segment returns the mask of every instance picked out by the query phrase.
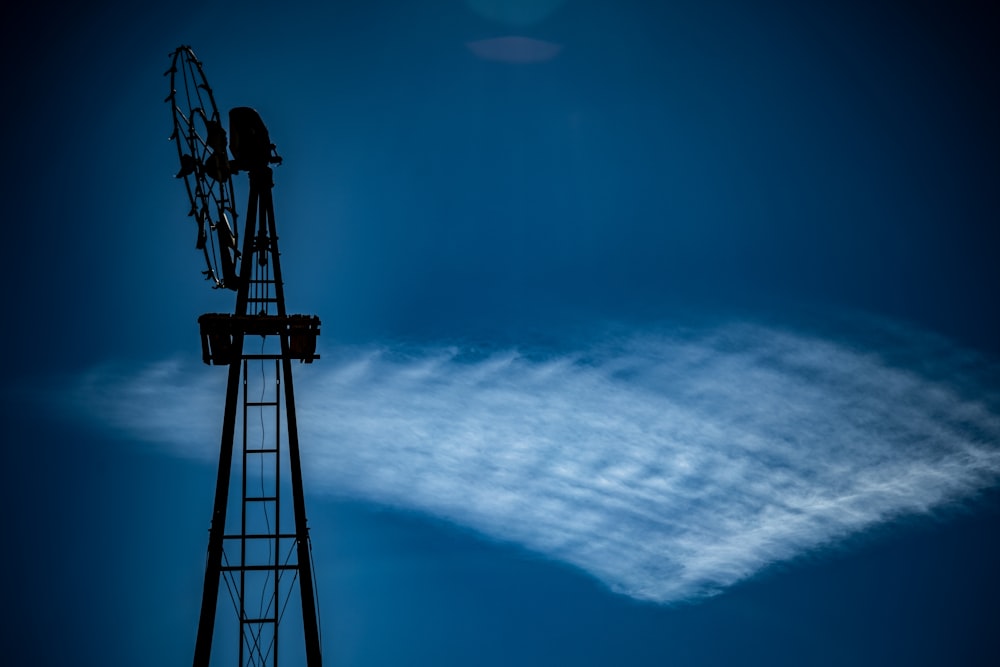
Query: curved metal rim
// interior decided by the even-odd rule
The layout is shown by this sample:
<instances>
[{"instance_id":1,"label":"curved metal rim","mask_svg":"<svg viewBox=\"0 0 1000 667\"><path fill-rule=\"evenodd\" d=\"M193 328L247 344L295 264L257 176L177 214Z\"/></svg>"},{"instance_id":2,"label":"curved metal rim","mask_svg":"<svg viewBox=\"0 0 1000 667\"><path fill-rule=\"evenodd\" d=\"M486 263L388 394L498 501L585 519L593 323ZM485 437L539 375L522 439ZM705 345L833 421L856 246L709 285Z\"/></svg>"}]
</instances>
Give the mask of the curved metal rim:
<instances>
[{"instance_id":1,"label":"curved metal rim","mask_svg":"<svg viewBox=\"0 0 1000 667\"><path fill-rule=\"evenodd\" d=\"M237 213L235 209L233 184L228 169L228 159L223 138L221 158L213 156L216 152L210 144L210 128L214 125L221 129L221 120L212 89L208 83L201 63L189 46L179 46L171 55L171 67L164 73L170 77L170 92L165 100L172 105L173 130L170 139L176 143L181 168L176 177L183 179L190 204L188 216L193 217L198 228L196 248L202 250L206 264L205 276L216 288L235 287L226 283L226 275L234 276L234 271L226 271L223 253L229 253L228 261L233 267L238 259ZM215 165L215 178L211 174L213 161Z\"/></svg>"}]
</instances>

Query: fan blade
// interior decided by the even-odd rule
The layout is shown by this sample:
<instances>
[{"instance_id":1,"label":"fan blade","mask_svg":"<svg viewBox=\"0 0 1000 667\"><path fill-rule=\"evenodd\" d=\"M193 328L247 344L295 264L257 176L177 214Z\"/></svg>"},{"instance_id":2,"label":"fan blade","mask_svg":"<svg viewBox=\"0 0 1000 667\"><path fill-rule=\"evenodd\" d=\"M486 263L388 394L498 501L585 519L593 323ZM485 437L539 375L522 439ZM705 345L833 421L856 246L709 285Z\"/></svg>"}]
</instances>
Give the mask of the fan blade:
<instances>
[{"instance_id":1,"label":"fan blade","mask_svg":"<svg viewBox=\"0 0 1000 667\"><path fill-rule=\"evenodd\" d=\"M180 178L185 177L195 172L197 168L197 162L194 157L183 153L180 158L181 166L180 171L175 176L175 178Z\"/></svg>"}]
</instances>

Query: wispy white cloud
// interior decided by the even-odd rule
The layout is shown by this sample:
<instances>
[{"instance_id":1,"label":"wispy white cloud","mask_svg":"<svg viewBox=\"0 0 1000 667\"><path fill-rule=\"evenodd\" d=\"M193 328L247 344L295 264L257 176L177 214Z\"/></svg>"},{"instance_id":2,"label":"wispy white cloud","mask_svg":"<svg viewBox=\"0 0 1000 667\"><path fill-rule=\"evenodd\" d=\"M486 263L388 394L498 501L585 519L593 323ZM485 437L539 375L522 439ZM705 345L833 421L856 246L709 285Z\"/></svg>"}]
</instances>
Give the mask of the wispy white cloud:
<instances>
[{"instance_id":1,"label":"wispy white cloud","mask_svg":"<svg viewBox=\"0 0 1000 667\"><path fill-rule=\"evenodd\" d=\"M478 354L452 347L342 349L296 375L299 417L309 488L427 512L583 568L620 593L661 603L716 592L767 567L904 514L926 512L996 483L1000 469L1000 401L980 376L998 378L994 368L942 342L895 331L892 340L864 348L769 327L741 324L685 335L633 334L571 353L544 355L509 350ZM98 368L80 382L76 396L89 413L137 438L168 444L186 456L215 458L225 373L218 369L188 368L170 360L130 374Z\"/></svg>"}]
</instances>

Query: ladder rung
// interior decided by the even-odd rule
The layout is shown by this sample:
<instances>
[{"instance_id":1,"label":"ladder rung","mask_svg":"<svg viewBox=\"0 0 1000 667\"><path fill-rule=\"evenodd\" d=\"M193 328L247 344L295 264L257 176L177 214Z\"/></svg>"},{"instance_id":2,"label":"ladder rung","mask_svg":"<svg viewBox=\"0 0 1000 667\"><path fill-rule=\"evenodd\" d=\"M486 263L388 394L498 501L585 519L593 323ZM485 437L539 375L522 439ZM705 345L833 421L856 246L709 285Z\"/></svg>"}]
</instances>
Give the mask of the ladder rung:
<instances>
[{"instance_id":1,"label":"ladder rung","mask_svg":"<svg viewBox=\"0 0 1000 667\"><path fill-rule=\"evenodd\" d=\"M228 539L232 540L239 539L273 539L277 538L284 539L295 539L297 535L284 533L282 534L258 534L247 534L243 535L237 534L225 535L223 539Z\"/></svg>"},{"instance_id":2,"label":"ladder rung","mask_svg":"<svg viewBox=\"0 0 1000 667\"><path fill-rule=\"evenodd\" d=\"M273 618L258 618L254 619L243 619L240 621L244 624L253 624L274 623L277 621Z\"/></svg>"},{"instance_id":3,"label":"ladder rung","mask_svg":"<svg viewBox=\"0 0 1000 667\"><path fill-rule=\"evenodd\" d=\"M280 570L291 570L298 569L298 564L289 564L287 565L247 565L243 566L237 565L224 566L219 569L222 571L263 571L279 569Z\"/></svg>"},{"instance_id":4,"label":"ladder rung","mask_svg":"<svg viewBox=\"0 0 1000 667\"><path fill-rule=\"evenodd\" d=\"M248 454L260 454L277 453L279 449L275 448L248 448L243 451Z\"/></svg>"},{"instance_id":5,"label":"ladder rung","mask_svg":"<svg viewBox=\"0 0 1000 667\"><path fill-rule=\"evenodd\" d=\"M245 497L244 500L246 502L272 502L277 500L277 496L261 496L259 497Z\"/></svg>"},{"instance_id":6,"label":"ladder rung","mask_svg":"<svg viewBox=\"0 0 1000 667\"><path fill-rule=\"evenodd\" d=\"M265 407L269 406L273 407L278 405L278 401L265 401L263 402L246 402L245 405L249 407Z\"/></svg>"}]
</instances>

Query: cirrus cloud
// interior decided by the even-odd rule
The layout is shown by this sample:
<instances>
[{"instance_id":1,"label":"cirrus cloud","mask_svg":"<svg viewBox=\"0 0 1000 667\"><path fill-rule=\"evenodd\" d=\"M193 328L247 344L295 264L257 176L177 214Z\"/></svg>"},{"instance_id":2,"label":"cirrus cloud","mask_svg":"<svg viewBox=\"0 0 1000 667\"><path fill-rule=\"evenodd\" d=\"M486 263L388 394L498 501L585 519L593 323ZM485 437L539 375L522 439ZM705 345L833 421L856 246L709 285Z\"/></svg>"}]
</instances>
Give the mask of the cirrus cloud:
<instances>
[{"instance_id":1,"label":"cirrus cloud","mask_svg":"<svg viewBox=\"0 0 1000 667\"><path fill-rule=\"evenodd\" d=\"M449 346L343 348L297 374L300 431L310 489L426 512L579 567L622 594L662 604L712 594L759 571L903 515L927 512L996 483L1000 469L1000 400L988 382L995 369L949 344L897 330L892 342L862 347L774 327L735 324L688 334L634 333L572 352L539 355L515 350L477 352ZM140 439L165 443L182 456L215 457L225 373L167 361L129 372L98 368L77 383L76 400L100 421Z\"/></svg>"}]
</instances>

